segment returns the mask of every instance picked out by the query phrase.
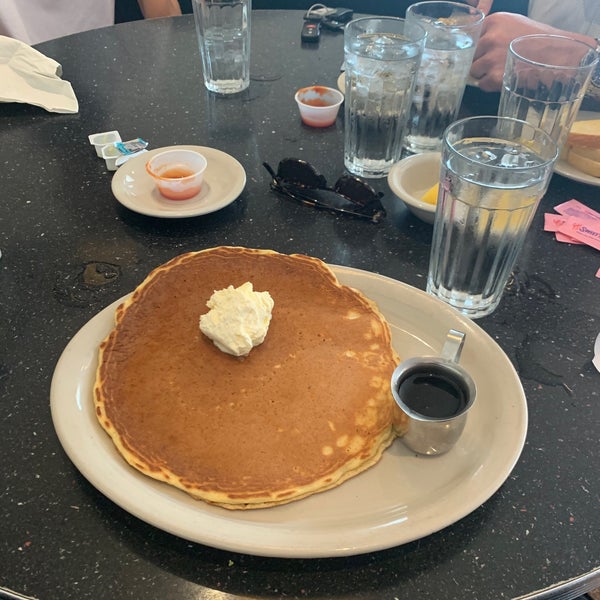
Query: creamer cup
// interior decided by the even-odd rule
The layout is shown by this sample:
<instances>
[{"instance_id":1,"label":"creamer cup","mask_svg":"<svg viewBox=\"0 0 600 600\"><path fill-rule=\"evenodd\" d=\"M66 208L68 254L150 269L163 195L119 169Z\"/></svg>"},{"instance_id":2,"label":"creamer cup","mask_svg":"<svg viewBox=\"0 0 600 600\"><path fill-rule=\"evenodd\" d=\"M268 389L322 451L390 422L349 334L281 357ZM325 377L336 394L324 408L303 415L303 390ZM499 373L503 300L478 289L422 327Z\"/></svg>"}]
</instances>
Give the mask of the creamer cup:
<instances>
[{"instance_id":1,"label":"creamer cup","mask_svg":"<svg viewBox=\"0 0 600 600\"><path fill-rule=\"evenodd\" d=\"M121 137L118 131L114 130L114 131L96 133L88 136L89 143L94 146L96 153L98 157L102 157L102 149L109 144L113 144L121 141Z\"/></svg>"}]
</instances>

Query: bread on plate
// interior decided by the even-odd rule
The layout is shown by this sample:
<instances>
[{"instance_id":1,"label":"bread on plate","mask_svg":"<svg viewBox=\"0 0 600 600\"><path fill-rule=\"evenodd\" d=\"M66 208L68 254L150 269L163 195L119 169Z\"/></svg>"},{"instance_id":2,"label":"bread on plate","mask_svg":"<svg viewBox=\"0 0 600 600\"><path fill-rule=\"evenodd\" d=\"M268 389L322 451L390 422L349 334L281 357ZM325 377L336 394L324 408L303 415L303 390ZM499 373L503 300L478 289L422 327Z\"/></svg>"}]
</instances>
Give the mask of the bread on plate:
<instances>
[{"instance_id":1,"label":"bread on plate","mask_svg":"<svg viewBox=\"0 0 600 600\"><path fill-rule=\"evenodd\" d=\"M592 119L588 120L575 121L571 128L567 138L567 145L572 146L596 149L600 149L600 119Z\"/></svg>"},{"instance_id":2,"label":"bread on plate","mask_svg":"<svg viewBox=\"0 0 600 600\"><path fill-rule=\"evenodd\" d=\"M576 121L571 128L567 138L565 149L563 153L568 163L580 171L594 177L600 177L600 119L585 120Z\"/></svg>"}]
</instances>

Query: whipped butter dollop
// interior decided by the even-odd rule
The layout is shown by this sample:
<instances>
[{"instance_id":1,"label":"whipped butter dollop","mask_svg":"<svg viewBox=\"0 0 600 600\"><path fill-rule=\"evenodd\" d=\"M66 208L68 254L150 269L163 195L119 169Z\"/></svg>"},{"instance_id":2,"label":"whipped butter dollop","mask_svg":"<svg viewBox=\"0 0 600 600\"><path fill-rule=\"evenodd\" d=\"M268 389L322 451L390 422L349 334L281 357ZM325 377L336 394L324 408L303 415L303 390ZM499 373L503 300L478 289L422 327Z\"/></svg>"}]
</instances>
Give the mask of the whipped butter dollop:
<instances>
[{"instance_id":1,"label":"whipped butter dollop","mask_svg":"<svg viewBox=\"0 0 600 600\"><path fill-rule=\"evenodd\" d=\"M274 302L269 292L255 292L251 282L247 282L236 288L231 285L224 289L215 291L206 304L210 311L200 316L199 325L200 329L221 351L236 356L247 356L252 349L264 341L270 324Z\"/></svg>"}]
</instances>

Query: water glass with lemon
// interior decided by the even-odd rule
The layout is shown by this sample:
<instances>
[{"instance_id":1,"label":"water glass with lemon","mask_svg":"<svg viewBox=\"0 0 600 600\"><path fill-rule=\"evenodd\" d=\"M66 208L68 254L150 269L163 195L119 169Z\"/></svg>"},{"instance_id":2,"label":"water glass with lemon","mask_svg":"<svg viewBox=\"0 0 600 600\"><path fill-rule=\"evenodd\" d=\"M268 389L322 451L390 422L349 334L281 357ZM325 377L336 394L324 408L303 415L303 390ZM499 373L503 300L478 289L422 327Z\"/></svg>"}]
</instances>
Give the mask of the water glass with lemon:
<instances>
[{"instance_id":1,"label":"water glass with lemon","mask_svg":"<svg viewBox=\"0 0 600 600\"><path fill-rule=\"evenodd\" d=\"M473 319L489 315L499 304L503 291L522 246L539 201L546 191L558 152L557 145L547 133L523 121L500 117L472 117L452 123L444 134L440 188L437 195L433 188L425 194L423 201L437 201L427 286L427 291Z\"/></svg>"}]
</instances>

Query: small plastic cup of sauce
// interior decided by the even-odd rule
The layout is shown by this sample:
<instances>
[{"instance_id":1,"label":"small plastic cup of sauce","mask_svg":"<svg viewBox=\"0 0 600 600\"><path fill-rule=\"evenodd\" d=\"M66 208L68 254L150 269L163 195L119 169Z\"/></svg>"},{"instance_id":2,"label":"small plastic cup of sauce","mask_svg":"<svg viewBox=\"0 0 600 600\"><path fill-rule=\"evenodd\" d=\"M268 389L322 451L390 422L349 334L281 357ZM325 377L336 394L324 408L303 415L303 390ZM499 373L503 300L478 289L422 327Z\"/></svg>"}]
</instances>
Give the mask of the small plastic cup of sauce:
<instances>
[{"instance_id":1,"label":"small plastic cup of sauce","mask_svg":"<svg viewBox=\"0 0 600 600\"><path fill-rule=\"evenodd\" d=\"M146 170L154 180L161 195L170 200L186 200L195 196L201 191L205 170L207 166L206 158L198 152L185 149L172 149L155 154L146 164Z\"/></svg>"},{"instance_id":2,"label":"small plastic cup of sauce","mask_svg":"<svg viewBox=\"0 0 600 600\"><path fill-rule=\"evenodd\" d=\"M340 106L344 99L344 95L339 90L332 88L320 86L310 86L298 90L295 95L295 99L298 105L302 121L307 125L313 127L327 127L331 125L335 122Z\"/></svg>"},{"instance_id":3,"label":"small plastic cup of sauce","mask_svg":"<svg viewBox=\"0 0 600 600\"><path fill-rule=\"evenodd\" d=\"M476 386L468 372L458 364L464 341L465 333L450 329L440 357L421 357L411 358L399 364L392 375L391 384L392 393L397 404L408 417L408 430L401 439L408 448L417 453L431 456L445 453L453 447L460 437L466 424L467 415L476 398Z\"/></svg>"}]
</instances>

